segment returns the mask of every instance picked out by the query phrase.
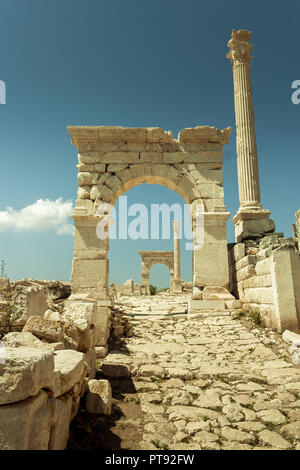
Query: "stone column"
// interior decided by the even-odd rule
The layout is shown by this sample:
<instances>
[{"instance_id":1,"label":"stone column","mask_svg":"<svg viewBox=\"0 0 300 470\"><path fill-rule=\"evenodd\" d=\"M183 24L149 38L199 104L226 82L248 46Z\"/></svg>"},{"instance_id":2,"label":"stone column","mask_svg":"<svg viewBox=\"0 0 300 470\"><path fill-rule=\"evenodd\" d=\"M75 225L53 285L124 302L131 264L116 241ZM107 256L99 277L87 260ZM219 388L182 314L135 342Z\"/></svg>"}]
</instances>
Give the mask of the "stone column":
<instances>
[{"instance_id":1,"label":"stone column","mask_svg":"<svg viewBox=\"0 0 300 470\"><path fill-rule=\"evenodd\" d=\"M264 234L274 232L275 228L274 222L269 219L271 213L267 210L263 210L261 202L256 137L250 68L252 46L249 42L251 36L251 32L245 30L233 31L231 40L227 43L230 50L227 56L231 61L233 69L234 92L236 127L236 138L238 177L240 207L236 215L233 220L235 224L236 234L236 241L241 241L248 238L259 238L264 236Z\"/></svg>"},{"instance_id":2,"label":"stone column","mask_svg":"<svg viewBox=\"0 0 300 470\"><path fill-rule=\"evenodd\" d=\"M182 292L182 282L180 274L180 221L176 220L173 221L174 243L174 269L173 290L175 292Z\"/></svg>"},{"instance_id":3,"label":"stone column","mask_svg":"<svg viewBox=\"0 0 300 470\"><path fill-rule=\"evenodd\" d=\"M297 232L298 242L299 252L300 250L300 210L298 210L295 215L296 219L296 226Z\"/></svg>"}]
</instances>

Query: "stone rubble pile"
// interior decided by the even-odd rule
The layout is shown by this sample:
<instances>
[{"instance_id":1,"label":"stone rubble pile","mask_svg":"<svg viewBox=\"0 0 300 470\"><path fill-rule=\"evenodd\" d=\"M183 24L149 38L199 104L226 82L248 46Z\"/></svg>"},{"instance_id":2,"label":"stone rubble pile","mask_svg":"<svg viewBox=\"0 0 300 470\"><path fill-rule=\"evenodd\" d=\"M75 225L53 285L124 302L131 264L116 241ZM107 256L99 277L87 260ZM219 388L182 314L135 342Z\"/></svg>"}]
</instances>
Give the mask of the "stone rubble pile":
<instances>
[{"instance_id":1,"label":"stone rubble pile","mask_svg":"<svg viewBox=\"0 0 300 470\"><path fill-rule=\"evenodd\" d=\"M32 315L39 316L43 316L46 310L50 309L54 311L62 312L64 301L70 296L71 290L70 283L59 281L48 281L28 279L24 279L11 282L8 278L0 279L0 337L11 331L21 331L27 320Z\"/></svg>"},{"instance_id":2,"label":"stone rubble pile","mask_svg":"<svg viewBox=\"0 0 300 470\"><path fill-rule=\"evenodd\" d=\"M117 307L111 307L111 318L110 337L109 342L120 339L122 337L130 337L132 333L132 329L131 324L126 316L126 312L122 309Z\"/></svg>"},{"instance_id":3,"label":"stone rubble pile","mask_svg":"<svg viewBox=\"0 0 300 470\"><path fill-rule=\"evenodd\" d=\"M96 368L96 353L95 348L101 327L97 326L96 315L96 305L92 302L67 302L66 308L62 312L47 310L43 316L29 316L22 332L9 332L3 339L3 346L0 350L0 449L19 450L56 450L65 449L69 436L69 425L78 412L81 398L86 394L86 408L92 413L109 414L111 407L111 391L109 383L105 380L94 380Z\"/></svg>"}]
</instances>

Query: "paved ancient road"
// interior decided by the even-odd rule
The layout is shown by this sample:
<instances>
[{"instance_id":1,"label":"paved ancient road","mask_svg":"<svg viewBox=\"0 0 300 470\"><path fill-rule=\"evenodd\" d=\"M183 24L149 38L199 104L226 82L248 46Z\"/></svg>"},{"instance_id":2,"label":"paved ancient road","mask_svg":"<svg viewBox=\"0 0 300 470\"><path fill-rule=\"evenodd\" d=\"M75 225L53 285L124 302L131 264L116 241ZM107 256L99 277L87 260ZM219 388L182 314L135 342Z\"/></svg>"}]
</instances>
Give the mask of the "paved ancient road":
<instances>
[{"instance_id":1,"label":"paved ancient road","mask_svg":"<svg viewBox=\"0 0 300 470\"><path fill-rule=\"evenodd\" d=\"M169 302L176 306L177 313L182 310L182 299L157 295L153 298L124 298L124 305L128 312L147 313L148 316L136 316L133 320L133 336L127 339L120 350L111 351L105 360L107 373L123 364L122 370L130 370L131 378L111 379L114 395L113 414L106 430L101 438L101 445L107 448L140 449L300 449L300 369L291 365L288 347L278 334L239 319L235 319L233 314L222 312L218 315L189 319L179 314L163 318L158 314L169 311ZM149 306L155 307L153 311L149 311Z\"/></svg>"}]
</instances>

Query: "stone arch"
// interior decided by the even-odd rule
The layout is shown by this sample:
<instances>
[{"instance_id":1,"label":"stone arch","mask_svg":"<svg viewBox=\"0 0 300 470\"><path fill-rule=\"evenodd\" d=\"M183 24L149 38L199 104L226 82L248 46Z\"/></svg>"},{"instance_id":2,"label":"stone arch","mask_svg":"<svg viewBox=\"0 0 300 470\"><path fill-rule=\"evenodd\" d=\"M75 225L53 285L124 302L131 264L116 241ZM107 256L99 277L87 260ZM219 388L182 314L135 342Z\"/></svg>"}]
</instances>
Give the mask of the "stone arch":
<instances>
[{"instance_id":1,"label":"stone arch","mask_svg":"<svg viewBox=\"0 0 300 470\"><path fill-rule=\"evenodd\" d=\"M191 204L192 227L194 239L193 258L193 283L194 287L216 286L229 287L226 222L230 214L226 210L224 202L222 167L223 146L227 143L231 132L231 128L220 130L213 127L203 126L181 130L176 140L170 132L166 132L159 128L134 128L91 126L73 126L68 128L72 143L78 148L78 193L73 217L75 225L74 253L71 282L73 295L95 299L104 305L109 302L108 287L108 254L109 241L100 239L96 236L96 227L101 218L96 215L97 206L103 202L114 204L119 196L132 187L141 183L160 184L176 191L187 203ZM196 207L201 205L202 226L196 225ZM197 236L201 232L200 242Z\"/></svg>"},{"instance_id":2,"label":"stone arch","mask_svg":"<svg viewBox=\"0 0 300 470\"><path fill-rule=\"evenodd\" d=\"M141 282L145 287L146 292L149 296L150 292L150 271L153 266L157 264L161 264L165 265L169 269L170 279L170 292L173 288L174 270L174 251L139 251L141 258Z\"/></svg>"}]
</instances>

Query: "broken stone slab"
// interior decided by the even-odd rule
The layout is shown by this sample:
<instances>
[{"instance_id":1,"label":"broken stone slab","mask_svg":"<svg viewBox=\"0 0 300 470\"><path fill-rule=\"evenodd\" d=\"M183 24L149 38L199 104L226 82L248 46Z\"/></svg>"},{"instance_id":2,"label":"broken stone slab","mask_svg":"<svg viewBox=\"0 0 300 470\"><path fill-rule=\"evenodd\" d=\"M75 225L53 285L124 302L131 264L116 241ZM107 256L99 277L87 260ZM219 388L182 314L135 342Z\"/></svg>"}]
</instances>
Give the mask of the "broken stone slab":
<instances>
[{"instance_id":1,"label":"broken stone slab","mask_svg":"<svg viewBox=\"0 0 300 470\"><path fill-rule=\"evenodd\" d=\"M83 380L84 376L85 369L84 364L84 354L80 352L72 350L63 350L59 351L55 351L54 358L54 372L56 376L57 386L55 391L54 398L64 394L70 390L75 384Z\"/></svg>"},{"instance_id":2,"label":"broken stone slab","mask_svg":"<svg viewBox=\"0 0 300 470\"><path fill-rule=\"evenodd\" d=\"M37 348L43 349L52 350L64 349L64 346L62 342L56 343L47 343L43 342L36 337L30 332L9 332L3 339L3 341L7 347L11 347L16 348L20 347Z\"/></svg>"},{"instance_id":3,"label":"broken stone slab","mask_svg":"<svg viewBox=\"0 0 300 470\"><path fill-rule=\"evenodd\" d=\"M76 327L71 323L65 323L53 320L49 320L41 317L35 316L31 316L27 321L22 331L23 332L29 332L38 338L46 341L50 343L54 343L63 342L65 348L77 350L78 346L78 333Z\"/></svg>"},{"instance_id":4,"label":"broken stone slab","mask_svg":"<svg viewBox=\"0 0 300 470\"><path fill-rule=\"evenodd\" d=\"M89 329L95 322L95 302L88 302L70 301L67 302L66 311L63 316L63 319L72 322L79 330L83 332Z\"/></svg>"},{"instance_id":5,"label":"broken stone slab","mask_svg":"<svg viewBox=\"0 0 300 470\"><path fill-rule=\"evenodd\" d=\"M4 361L0 361L0 405L16 402L38 394L40 390L44 388L49 390L54 391L55 387L54 364L54 355L52 350L23 347L15 348L5 347L5 357Z\"/></svg>"},{"instance_id":6,"label":"broken stone slab","mask_svg":"<svg viewBox=\"0 0 300 470\"><path fill-rule=\"evenodd\" d=\"M46 392L40 391L37 395L15 403L0 406L0 450L48 450L48 446L50 435L50 430L51 414L48 405L48 397Z\"/></svg>"},{"instance_id":7,"label":"broken stone slab","mask_svg":"<svg viewBox=\"0 0 300 470\"><path fill-rule=\"evenodd\" d=\"M201 310L224 310L225 308L225 304L224 300L192 300L192 299L188 301L188 313L190 313Z\"/></svg>"},{"instance_id":8,"label":"broken stone slab","mask_svg":"<svg viewBox=\"0 0 300 470\"><path fill-rule=\"evenodd\" d=\"M295 333L289 330L285 330L282 335L282 339L286 342L290 344L297 343L300 345L300 334Z\"/></svg>"},{"instance_id":9,"label":"broken stone slab","mask_svg":"<svg viewBox=\"0 0 300 470\"><path fill-rule=\"evenodd\" d=\"M235 300L234 296L229 292L226 288L217 286L206 286L203 290L202 292L203 300Z\"/></svg>"},{"instance_id":10,"label":"broken stone slab","mask_svg":"<svg viewBox=\"0 0 300 470\"><path fill-rule=\"evenodd\" d=\"M97 380L93 379L88 381L88 388L86 398L86 410L90 413L110 415L111 414L112 398L112 393L110 384L108 380Z\"/></svg>"},{"instance_id":11,"label":"broken stone slab","mask_svg":"<svg viewBox=\"0 0 300 470\"><path fill-rule=\"evenodd\" d=\"M31 333L35 336L40 339L44 339L49 342L61 342L63 339L63 326L61 322L46 319L41 317L35 316L31 316L26 323L22 331Z\"/></svg>"}]
</instances>

